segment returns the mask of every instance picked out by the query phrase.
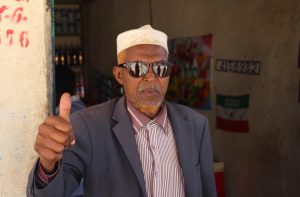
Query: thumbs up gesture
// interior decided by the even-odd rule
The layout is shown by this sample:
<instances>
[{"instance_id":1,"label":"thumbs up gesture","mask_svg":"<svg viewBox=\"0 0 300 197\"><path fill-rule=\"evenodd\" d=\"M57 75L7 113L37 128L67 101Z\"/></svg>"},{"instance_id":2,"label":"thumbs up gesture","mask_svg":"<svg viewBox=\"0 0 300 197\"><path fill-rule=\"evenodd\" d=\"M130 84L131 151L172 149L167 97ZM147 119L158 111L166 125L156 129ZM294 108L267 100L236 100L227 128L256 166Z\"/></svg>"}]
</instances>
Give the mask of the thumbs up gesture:
<instances>
[{"instance_id":1,"label":"thumbs up gesture","mask_svg":"<svg viewBox=\"0 0 300 197\"><path fill-rule=\"evenodd\" d=\"M48 116L45 120L39 127L34 147L40 158L40 163L45 171L50 174L54 169L56 163L62 159L62 153L64 149L76 143L70 122L71 99L70 94L64 93L61 97L59 107L59 116Z\"/></svg>"}]
</instances>

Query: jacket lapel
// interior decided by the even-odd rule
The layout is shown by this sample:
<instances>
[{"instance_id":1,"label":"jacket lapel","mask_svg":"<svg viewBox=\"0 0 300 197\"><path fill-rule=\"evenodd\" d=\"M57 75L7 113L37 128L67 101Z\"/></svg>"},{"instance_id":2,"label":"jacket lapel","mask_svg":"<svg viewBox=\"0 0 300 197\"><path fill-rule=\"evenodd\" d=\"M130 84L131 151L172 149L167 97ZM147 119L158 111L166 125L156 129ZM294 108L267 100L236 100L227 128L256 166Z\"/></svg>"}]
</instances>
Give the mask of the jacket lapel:
<instances>
[{"instance_id":1,"label":"jacket lapel","mask_svg":"<svg viewBox=\"0 0 300 197\"><path fill-rule=\"evenodd\" d=\"M146 191L144 177L141 163L140 159L137 145L135 139L133 127L125 104L125 99L123 96L116 104L114 112L112 118L117 121L117 123L112 129L114 133L121 145L131 165L134 172L142 189L144 196L147 196Z\"/></svg>"},{"instance_id":2,"label":"jacket lapel","mask_svg":"<svg viewBox=\"0 0 300 197\"><path fill-rule=\"evenodd\" d=\"M197 192L195 174L195 167L196 161L194 161L195 155L195 146L194 142L195 140L193 136L192 127L191 123L186 119L186 115L182 111L175 108L174 106L167 102L168 116L171 122L175 138L179 159L180 164L182 168L184 179L185 190L186 196L196 196Z\"/></svg>"}]
</instances>

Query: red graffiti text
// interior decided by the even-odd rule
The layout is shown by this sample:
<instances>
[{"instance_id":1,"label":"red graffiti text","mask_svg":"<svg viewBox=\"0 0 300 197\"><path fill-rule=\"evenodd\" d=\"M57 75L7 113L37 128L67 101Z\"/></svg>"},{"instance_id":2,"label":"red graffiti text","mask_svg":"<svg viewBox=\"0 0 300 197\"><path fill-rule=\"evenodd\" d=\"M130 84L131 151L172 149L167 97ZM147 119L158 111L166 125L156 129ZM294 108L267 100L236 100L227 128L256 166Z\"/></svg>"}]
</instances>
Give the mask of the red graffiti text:
<instances>
[{"instance_id":1,"label":"red graffiti text","mask_svg":"<svg viewBox=\"0 0 300 197\"><path fill-rule=\"evenodd\" d=\"M29 46L30 42L29 36L29 32L25 30L17 31L15 29L7 27L7 29L0 29L0 45L11 47L14 46L19 46L23 48L27 48ZM25 9L21 6L17 6L13 8L6 5L0 5L0 26L2 24L1 23L5 23L4 27L8 24L12 24L14 26L19 26L27 22L28 21L28 17L26 16ZM28 2L31 0L15 0L13 1L22 2ZM19 29L21 28L16 28Z\"/></svg>"}]
</instances>

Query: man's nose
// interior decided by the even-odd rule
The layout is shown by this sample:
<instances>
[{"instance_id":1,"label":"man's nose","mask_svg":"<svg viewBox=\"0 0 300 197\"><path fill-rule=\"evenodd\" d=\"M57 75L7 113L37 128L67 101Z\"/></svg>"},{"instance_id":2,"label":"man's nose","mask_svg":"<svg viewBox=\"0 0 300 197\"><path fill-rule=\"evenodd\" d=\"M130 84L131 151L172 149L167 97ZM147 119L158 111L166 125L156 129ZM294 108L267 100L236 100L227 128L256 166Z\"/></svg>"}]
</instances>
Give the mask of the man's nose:
<instances>
[{"instance_id":1,"label":"man's nose","mask_svg":"<svg viewBox=\"0 0 300 197\"><path fill-rule=\"evenodd\" d=\"M144 80L149 80L147 81L155 80L157 77L154 73L152 69L152 66L149 66L149 68L148 73L144 76Z\"/></svg>"}]
</instances>

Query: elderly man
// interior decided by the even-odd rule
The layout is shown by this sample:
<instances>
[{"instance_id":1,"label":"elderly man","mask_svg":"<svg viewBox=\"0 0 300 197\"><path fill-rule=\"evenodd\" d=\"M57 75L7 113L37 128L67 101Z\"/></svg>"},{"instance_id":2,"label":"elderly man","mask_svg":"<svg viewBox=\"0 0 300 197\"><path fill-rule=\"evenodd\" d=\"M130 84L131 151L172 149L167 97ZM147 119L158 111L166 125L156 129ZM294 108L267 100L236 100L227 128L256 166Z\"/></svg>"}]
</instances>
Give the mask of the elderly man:
<instances>
[{"instance_id":1,"label":"elderly man","mask_svg":"<svg viewBox=\"0 0 300 197\"><path fill-rule=\"evenodd\" d=\"M185 196L194 197L216 197L213 169L213 159L207 118L188 107L168 102L164 100L172 67L168 62L167 36L163 32L153 29L149 24L138 29L130 30L120 34L117 39L117 45L118 65L113 68L114 77L124 88L125 96L86 109L75 113L70 117L70 98L68 94L61 96L59 116L46 118L45 122L40 125L35 144L35 149L39 155L39 159L33 169L29 177L27 196L53 196L57 197L70 196L78 186L80 181L84 177L84 191L86 196L93 197L181 197Z\"/></svg>"}]
</instances>

